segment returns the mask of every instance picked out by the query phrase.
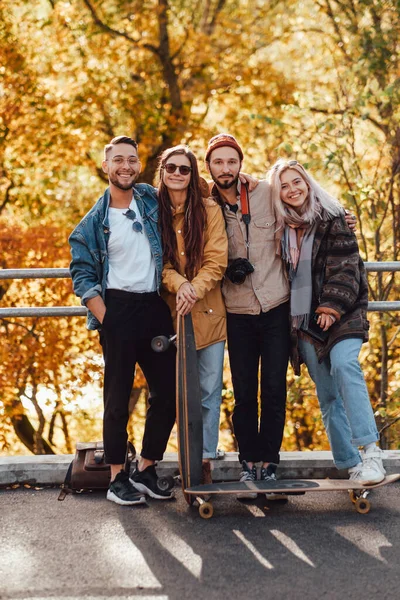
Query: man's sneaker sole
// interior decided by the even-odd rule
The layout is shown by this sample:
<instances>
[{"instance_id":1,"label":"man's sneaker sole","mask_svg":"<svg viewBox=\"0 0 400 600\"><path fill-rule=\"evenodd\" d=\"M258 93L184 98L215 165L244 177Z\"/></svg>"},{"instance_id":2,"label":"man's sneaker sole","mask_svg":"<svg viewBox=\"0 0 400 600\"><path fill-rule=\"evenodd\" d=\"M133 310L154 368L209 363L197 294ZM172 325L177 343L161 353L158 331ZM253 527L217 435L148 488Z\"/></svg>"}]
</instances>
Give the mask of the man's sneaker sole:
<instances>
[{"instance_id":1,"label":"man's sneaker sole","mask_svg":"<svg viewBox=\"0 0 400 600\"><path fill-rule=\"evenodd\" d=\"M166 496L167 495L161 495L156 493L145 485L132 479L130 480L132 484L138 491L143 493L149 496L154 499L161 500L169 500L174 498L174 494L172 493Z\"/></svg>"},{"instance_id":2,"label":"man's sneaker sole","mask_svg":"<svg viewBox=\"0 0 400 600\"><path fill-rule=\"evenodd\" d=\"M269 501L286 502L290 499L286 493L281 493L271 492L265 494L266 498Z\"/></svg>"},{"instance_id":3,"label":"man's sneaker sole","mask_svg":"<svg viewBox=\"0 0 400 600\"><path fill-rule=\"evenodd\" d=\"M255 492L244 492L242 493L238 493L235 497L239 500L253 500L257 498L258 494Z\"/></svg>"},{"instance_id":4,"label":"man's sneaker sole","mask_svg":"<svg viewBox=\"0 0 400 600\"><path fill-rule=\"evenodd\" d=\"M138 496L138 498L134 500L124 500L118 497L115 493L108 489L106 498L108 500L118 504L126 506L133 505L146 504L146 500L145 496Z\"/></svg>"}]
</instances>

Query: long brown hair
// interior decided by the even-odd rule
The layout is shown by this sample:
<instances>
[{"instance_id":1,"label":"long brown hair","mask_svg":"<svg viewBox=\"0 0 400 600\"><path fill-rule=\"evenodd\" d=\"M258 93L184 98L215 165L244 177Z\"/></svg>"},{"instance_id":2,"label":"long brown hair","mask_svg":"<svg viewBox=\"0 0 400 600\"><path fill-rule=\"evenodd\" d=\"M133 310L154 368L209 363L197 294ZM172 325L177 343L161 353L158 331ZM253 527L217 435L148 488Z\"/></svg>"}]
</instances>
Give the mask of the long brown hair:
<instances>
[{"instance_id":1,"label":"long brown hair","mask_svg":"<svg viewBox=\"0 0 400 600\"><path fill-rule=\"evenodd\" d=\"M175 269L179 272L179 261L175 231L173 225L172 209L168 189L163 181L162 172L164 166L170 157L177 154L187 156L192 170L184 208L184 217L183 236L187 263L185 269L187 279L190 281L195 277L201 267L204 251L204 235L207 219L206 211L203 201L200 178L198 168L197 159L187 146L179 145L164 151L160 157L159 166L159 187L158 191L159 209L159 225L162 239L164 262L169 261Z\"/></svg>"}]
</instances>

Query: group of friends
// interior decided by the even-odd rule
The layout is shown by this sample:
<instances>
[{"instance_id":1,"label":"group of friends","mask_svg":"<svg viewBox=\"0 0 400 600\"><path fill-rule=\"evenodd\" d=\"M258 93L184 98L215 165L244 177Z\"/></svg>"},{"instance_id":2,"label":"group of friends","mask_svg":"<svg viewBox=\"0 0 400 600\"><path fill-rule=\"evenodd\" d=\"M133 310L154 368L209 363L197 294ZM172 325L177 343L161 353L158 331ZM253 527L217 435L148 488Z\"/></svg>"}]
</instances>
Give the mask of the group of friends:
<instances>
[{"instance_id":1,"label":"group of friends","mask_svg":"<svg viewBox=\"0 0 400 600\"><path fill-rule=\"evenodd\" d=\"M233 424L241 466L240 481L275 480L285 423L286 373L290 356L296 375L304 362L316 387L324 423L337 469L348 469L350 479L363 485L381 482L385 475L377 429L363 373L358 358L362 343L368 339L366 274L353 229L355 224L336 199L323 189L297 160L279 160L261 182L241 172L244 153L236 138L223 132L210 139L205 155L205 165L212 181L208 184L200 175L196 157L187 146L180 145L164 150L159 161L159 188L137 182L141 169L137 143L128 136L118 136L105 146L102 168L109 178L109 187L69 237L72 256L70 269L75 293L88 310L88 330L98 330L104 357L104 409L103 432L105 459L111 467L111 480L106 498L124 506L145 503L146 495L158 499L169 499L174 492L159 487L155 465L162 460L175 419L176 351L172 345L164 354L151 351L151 339L161 334L169 336L176 330L177 315L192 314L196 343L203 412L203 483L212 482L212 459L217 458L225 341L227 340L235 401ZM136 364L140 365L150 389L141 454L132 475L124 470L130 397Z\"/></svg>"}]
</instances>

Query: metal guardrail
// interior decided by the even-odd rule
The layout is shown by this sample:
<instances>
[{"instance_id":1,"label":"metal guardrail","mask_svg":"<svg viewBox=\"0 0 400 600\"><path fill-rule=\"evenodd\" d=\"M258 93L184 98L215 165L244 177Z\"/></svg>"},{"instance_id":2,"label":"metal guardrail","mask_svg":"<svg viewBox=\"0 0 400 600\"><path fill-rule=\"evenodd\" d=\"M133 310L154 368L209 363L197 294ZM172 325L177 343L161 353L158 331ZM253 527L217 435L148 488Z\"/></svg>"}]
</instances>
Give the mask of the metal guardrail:
<instances>
[{"instance_id":1,"label":"metal guardrail","mask_svg":"<svg viewBox=\"0 0 400 600\"><path fill-rule=\"evenodd\" d=\"M39 268L34 268L30 269L4 269L0 270L0 280L23 279L35 279L58 278L70 278L70 273L69 269L63 268L47 268L43 269Z\"/></svg>"},{"instance_id":2,"label":"metal guardrail","mask_svg":"<svg viewBox=\"0 0 400 600\"><path fill-rule=\"evenodd\" d=\"M7 308L0 308L0 318L15 317L59 317L86 316L88 310L84 307L75 306L73 307L31 307L21 308L17 307ZM63 268L35 268L31 269L6 269L0 270L0 280L29 279L43 279L70 278L70 274L69 269ZM400 271L400 261L392 262L366 262L365 265L367 272L395 272ZM368 305L368 312L383 312L400 311L400 301L371 301Z\"/></svg>"}]
</instances>

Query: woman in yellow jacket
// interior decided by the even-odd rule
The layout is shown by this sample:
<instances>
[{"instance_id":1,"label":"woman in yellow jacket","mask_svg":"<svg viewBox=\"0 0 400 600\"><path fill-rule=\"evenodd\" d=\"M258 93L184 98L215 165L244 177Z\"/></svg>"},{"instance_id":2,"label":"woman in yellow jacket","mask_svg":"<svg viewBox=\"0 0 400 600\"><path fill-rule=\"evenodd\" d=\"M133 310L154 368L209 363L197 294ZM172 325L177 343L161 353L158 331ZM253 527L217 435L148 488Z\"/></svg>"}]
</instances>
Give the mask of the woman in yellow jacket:
<instances>
[{"instance_id":1,"label":"woman in yellow jacket","mask_svg":"<svg viewBox=\"0 0 400 600\"><path fill-rule=\"evenodd\" d=\"M210 468L210 459L217 458L224 351L226 335L226 313L221 291L221 282L227 265L228 245L224 218L220 207L213 199L204 197L208 195L207 186L203 186L199 175L196 157L186 146L178 145L163 152L160 161L159 207L159 223L161 230L164 256L163 283L163 296L170 308L176 326L177 313L183 315L192 313L197 352L203 412L203 482L211 481Z\"/></svg>"}]
</instances>

